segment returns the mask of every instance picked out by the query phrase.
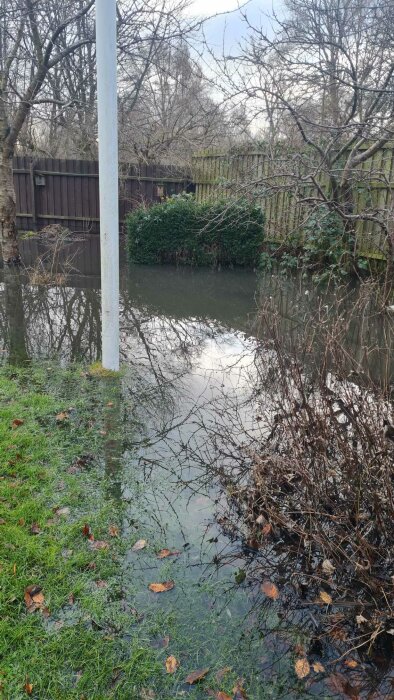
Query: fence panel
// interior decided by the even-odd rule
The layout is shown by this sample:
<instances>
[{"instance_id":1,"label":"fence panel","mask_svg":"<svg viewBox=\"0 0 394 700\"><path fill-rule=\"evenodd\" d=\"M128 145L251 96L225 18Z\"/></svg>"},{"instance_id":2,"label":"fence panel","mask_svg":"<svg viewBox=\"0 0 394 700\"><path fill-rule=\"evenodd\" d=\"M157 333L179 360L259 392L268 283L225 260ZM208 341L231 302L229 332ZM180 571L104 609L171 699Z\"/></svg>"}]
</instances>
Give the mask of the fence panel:
<instances>
[{"instance_id":1,"label":"fence panel","mask_svg":"<svg viewBox=\"0 0 394 700\"><path fill-rule=\"evenodd\" d=\"M97 161L51 159L47 158L34 159L17 155L14 159L14 178L17 206L17 228L22 231L36 231L50 224L60 224L76 232L99 233L99 170ZM120 229L123 230L125 217L130 210L144 203L148 204L161 201L166 197L189 189L191 185L189 174L185 171L171 166L136 166L120 165L119 200Z\"/></svg>"},{"instance_id":2,"label":"fence panel","mask_svg":"<svg viewBox=\"0 0 394 700\"><path fill-rule=\"evenodd\" d=\"M199 202L235 194L239 197L244 192L260 202L265 212L266 220L266 236L268 240L281 241L300 234L308 218L309 209L308 204L299 200L318 195L313 185L302 179L302 175L306 174L305 167L296 154L283 154L276 160L269 157L262 151L227 153L209 150L193 156L193 178L196 189L196 197ZM364 210L386 212L388 217L394 190L394 148L391 142L375 153L373 157L364 162L360 169L360 180L354 184L354 211L361 214ZM375 258L385 258L385 245L384 236L378 224L364 219L356 222L357 243L360 254ZM329 184L327 175L322 174L317 177L319 186L326 192ZM368 186L363 186L363 180Z\"/></svg>"}]
</instances>

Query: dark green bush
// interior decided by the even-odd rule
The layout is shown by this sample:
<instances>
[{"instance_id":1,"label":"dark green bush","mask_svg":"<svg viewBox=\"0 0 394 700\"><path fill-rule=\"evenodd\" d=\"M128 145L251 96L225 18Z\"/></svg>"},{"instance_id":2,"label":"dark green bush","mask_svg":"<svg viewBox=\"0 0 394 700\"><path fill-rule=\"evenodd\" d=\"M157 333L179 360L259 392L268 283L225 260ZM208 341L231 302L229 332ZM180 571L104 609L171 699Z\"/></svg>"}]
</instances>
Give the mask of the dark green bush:
<instances>
[{"instance_id":1,"label":"dark green bush","mask_svg":"<svg viewBox=\"0 0 394 700\"><path fill-rule=\"evenodd\" d=\"M191 194L174 197L162 204L155 205L148 209L140 208L128 215L127 224L129 258L132 262L149 264L170 262L179 264L219 266L257 266L263 241L264 216L260 208L245 201L224 201L212 203L198 203Z\"/></svg>"}]
</instances>

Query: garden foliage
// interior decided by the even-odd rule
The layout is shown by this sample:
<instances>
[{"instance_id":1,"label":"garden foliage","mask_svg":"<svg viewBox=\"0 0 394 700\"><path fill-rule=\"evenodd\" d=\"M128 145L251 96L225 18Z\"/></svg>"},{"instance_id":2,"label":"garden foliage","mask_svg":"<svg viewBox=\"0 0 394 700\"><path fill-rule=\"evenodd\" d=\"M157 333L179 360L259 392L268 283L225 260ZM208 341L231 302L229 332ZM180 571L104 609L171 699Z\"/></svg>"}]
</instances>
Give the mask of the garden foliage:
<instances>
[{"instance_id":1,"label":"garden foliage","mask_svg":"<svg viewBox=\"0 0 394 700\"><path fill-rule=\"evenodd\" d=\"M260 207L249 203L245 200L209 202L201 203L197 202L192 195L180 195L147 209L142 207L132 212L128 217L127 223L129 259L133 262L149 264L160 263L172 263L202 266L240 266L253 267L257 265L263 242L264 230L264 215Z\"/></svg>"}]
</instances>

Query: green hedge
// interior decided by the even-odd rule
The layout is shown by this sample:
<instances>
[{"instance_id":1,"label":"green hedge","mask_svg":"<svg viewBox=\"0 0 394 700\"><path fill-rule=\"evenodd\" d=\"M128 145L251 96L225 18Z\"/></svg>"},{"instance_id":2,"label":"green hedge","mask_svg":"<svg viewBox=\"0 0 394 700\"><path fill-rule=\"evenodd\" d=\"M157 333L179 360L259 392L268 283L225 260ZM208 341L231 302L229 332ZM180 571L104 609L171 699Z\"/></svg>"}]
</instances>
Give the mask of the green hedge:
<instances>
[{"instance_id":1,"label":"green hedge","mask_svg":"<svg viewBox=\"0 0 394 700\"><path fill-rule=\"evenodd\" d=\"M149 264L170 262L179 264L219 266L245 266L252 267L258 264L264 236L264 216L260 208L245 201L230 201L210 203L198 203L192 195L175 196L164 203L155 205L148 209L140 208L129 214L127 219L128 249L129 258L132 262Z\"/></svg>"}]
</instances>

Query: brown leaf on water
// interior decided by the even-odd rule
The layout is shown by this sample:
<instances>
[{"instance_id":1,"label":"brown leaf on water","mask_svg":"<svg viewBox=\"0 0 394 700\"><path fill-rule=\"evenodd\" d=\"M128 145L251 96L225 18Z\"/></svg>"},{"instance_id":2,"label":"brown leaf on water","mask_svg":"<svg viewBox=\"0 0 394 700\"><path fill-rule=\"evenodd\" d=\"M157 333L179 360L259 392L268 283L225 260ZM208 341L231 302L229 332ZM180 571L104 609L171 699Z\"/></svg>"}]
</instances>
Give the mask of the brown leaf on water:
<instances>
[{"instance_id":1,"label":"brown leaf on water","mask_svg":"<svg viewBox=\"0 0 394 700\"><path fill-rule=\"evenodd\" d=\"M119 535L119 528L115 525L110 525L109 528L109 535L112 537L118 537Z\"/></svg>"},{"instance_id":2,"label":"brown leaf on water","mask_svg":"<svg viewBox=\"0 0 394 700\"><path fill-rule=\"evenodd\" d=\"M163 649L168 647L169 646L170 638L169 636L166 636L162 638L157 638L153 640L152 639L151 646L154 648L158 649L163 648Z\"/></svg>"},{"instance_id":3,"label":"brown leaf on water","mask_svg":"<svg viewBox=\"0 0 394 700\"><path fill-rule=\"evenodd\" d=\"M268 523L262 528L261 532L264 537L267 537L272 531L272 525L269 523Z\"/></svg>"},{"instance_id":4,"label":"brown leaf on water","mask_svg":"<svg viewBox=\"0 0 394 700\"><path fill-rule=\"evenodd\" d=\"M327 680L327 684L328 684L331 690L338 694L347 696L353 700L359 700L360 696L358 687L352 686L346 678L338 674L331 674Z\"/></svg>"},{"instance_id":5,"label":"brown leaf on water","mask_svg":"<svg viewBox=\"0 0 394 700\"><path fill-rule=\"evenodd\" d=\"M313 670L317 673L321 673L325 672L325 669L323 665L319 662L314 662L312 665Z\"/></svg>"},{"instance_id":6,"label":"brown leaf on water","mask_svg":"<svg viewBox=\"0 0 394 700\"><path fill-rule=\"evenodd\" d=\"M145 548L147 544L147 541L144 539L140 539L133 545L132 550L133 551L139 551Z\"/></svg>"},{"instance_id":7,"label":"brown leaf on water","mask_svg":"<svg viewBox=\"0 0 394 700\"><path fill-rule=\"evenodd\" d=\"M266 580L261 585L261 589L262 591L269 599L276 600L279 598L279 591L276 585L270 581Z\"/></svg>"},{"instance_id":8,"label":"brown leaf on water","mask_svg":"<svg viewBox=\"0 0 394 700\"><path fill-rule=\"evenodd\" d=\"M329 634L332 639L339 641L344 641L348 639L348 635L345 629L338 625L329 630Z\"/></svg>"},{"instance_id":9,"label":"brown leaf on water","mask_svg":"<svg viewBox=\"0 0 394 700\"><path fill-rule=\"evenodd\" d=\"M97 550L105 550L109 549L109 543L105 541L102 541L99 540L95 541L91 541L90 544L91 548Z\"/></svg>"},{"instance_id":10,"label":"brown leaf on water","mask_svg":"<svg viewBox=\"0 0 394 700\"><path fill-rule=\"evenodd\" d=\"M330 560L326 559L322 562L322 571L328 575L332 575L335 571L335 567Z\"/></svg>"},{"instance_id":11,"label":"brown leaf on water","mask_svg":"<svg viewBox=\"0 0 394 700\"><path fill-rule=\"evenodd\" d=\"M158 583L153 583L149 584L148 589L155 593L157 593L166 592L174 588L175 584L174 581L169 580L171 581L167 581Z\"/></svg>"},{"instance_id":12,"label":"brown leaf on water","mask_svg":"<svg viewBox=\"0 0 394 700\"><path fill-rule=\"evenodd\" d=\"M186 677L185 682L189 684L190 685L192 685L204 679L209 672L210 668L205 668L203 669L199 669L191 673Z\"/></svg>"},{"instance_id":13,"label":"brown leaf on water","mask_svg":"<svg viewBox=\"0 0 394 700\"><path fill-rule=\"evenodd\" d=\"M320 601L324 603L324 604L331 605L333 601L332 602L332 597L325 591L321 590L319 593L319 597Z\"/></svg>"},{"instance_id":14,"label":"brown leaf on water","mask_svg":"<svg viewBox=\"0 0 394 700\"><path fill-rule=\"evenodd\" d=\"M309 675L310 671L310 665L307 659L305 658L300 658L302 659L297 659L294 666L296 674L299 679L302 679Z\"/></svg>"},{"instance_id":15,"label":"brown leaf on water","mask_svg":"<svg viewBox=\"0 0 394 700\"><path fill-rule=\"evenodd\" d=\"M172 674L176 672L176 671L179 667L179 662L176 658L175 656L169 656L166 660L165 665L167 674Z\"/></svg>"},{"instance_id":16,"label":"brown leaf on water","mask_svg":"<svg viewBox=\"0 0 394 700\"><path fill-rule=\"evenodd\" d=\"M24 598L28 614L36 611L45 607L44 598L41 587L33 584L26 588L24 594Z\"/></svg>"},{"instance_id":17,"label":"brown leaf on water","mask_svg":"<svg viewBox=\"0 0 394 700\"><path fill-rule=\"evenodd\" d=\"M158 552L157 557L158 559L162 559L166 558L170 556L178 556L182 553L178 550L175 550L163 549Z\"/></svg>"},{"instance_id":18,"label":"brown leaf on water","mask_svg":"<svg viewBox=\"0 0 394 700\"><path fill-rule=\"evenodd\" d=\"M69 416L67 412L63 411L56 415L56 421L62 423L60 422L64 422Z\"/></svg>"},{"instance_id":19,"label":"brown leaf on water","mask_svg":"<svg viewBox=\"0 0 394 700\"><path fill-rule=\"evenodd\" d=\"M24 420L16 418L12 421L12 428L15 429L19 427L24 424Z\"/></svg>"},{"instance_id":20,"label":"brown leaf on water","mask_svg":"<svg viewBox=\"0 0 394 700\"><path fill-rule=\"evenodd\" d=\"M216 681L219 683L223 680L224 676L231 672L232 668L233 667L223 667L222 669L218 670L216 674L215 675Z\"/></svg>"}]
</instances>

